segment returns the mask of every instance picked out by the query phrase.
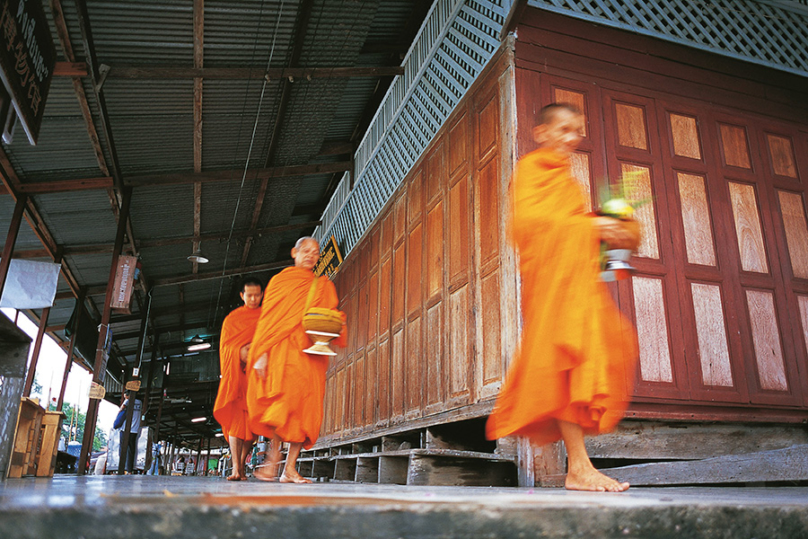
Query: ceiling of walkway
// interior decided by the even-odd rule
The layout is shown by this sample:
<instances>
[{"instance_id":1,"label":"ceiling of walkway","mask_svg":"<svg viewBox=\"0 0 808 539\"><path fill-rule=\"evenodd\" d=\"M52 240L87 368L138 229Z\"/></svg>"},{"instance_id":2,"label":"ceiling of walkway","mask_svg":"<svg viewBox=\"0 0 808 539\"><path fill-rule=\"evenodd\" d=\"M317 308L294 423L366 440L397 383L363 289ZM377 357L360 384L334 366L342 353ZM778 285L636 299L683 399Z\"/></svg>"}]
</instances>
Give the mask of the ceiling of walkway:
<instances>
[{"instance_id":1,"label":"ceiling of walkway","mask_svg":"<svg viewBox=\"0 0 808 539\"><path fill-rule=\"evenodd\" d=\"M210 414L218 385L218 358L215 338L224 316L238 304L239 281L247 274L265 281L290 262L289 252L296 238L312 232L341 177L352 168L352 156L431 6L430 0L166 0L154 1L42 0L58 57L37 145L32 147L18 124L12 143L0 149L3 184L0 190L0 242L4 242L17 197L28 194L26 217L14 247L14 258L48 261L61 258L63 266L56 300L47 322L48 332L66 343L64 330L81 294L95 325L101 317L123 194L131 188L131 213L126 222L125 253L139 257L142 272L129 313L114 312L110 321L114 340L109 368L121 381L138 360L142 321L148 311L147 336L143 346L144 386L152 385L148 418L155 418L164 385L161 438L174 433L190 443L215 434L215 422L193 424L191 418ZM185 346L193 336L214 337L212 351L189 355ZM199 248L210 263L192 264L187 257ZM95 358L91 350L76 360L88 369ZM162 375L166 363L171 365L168 376Z\"/></svg>"}]
</instances>

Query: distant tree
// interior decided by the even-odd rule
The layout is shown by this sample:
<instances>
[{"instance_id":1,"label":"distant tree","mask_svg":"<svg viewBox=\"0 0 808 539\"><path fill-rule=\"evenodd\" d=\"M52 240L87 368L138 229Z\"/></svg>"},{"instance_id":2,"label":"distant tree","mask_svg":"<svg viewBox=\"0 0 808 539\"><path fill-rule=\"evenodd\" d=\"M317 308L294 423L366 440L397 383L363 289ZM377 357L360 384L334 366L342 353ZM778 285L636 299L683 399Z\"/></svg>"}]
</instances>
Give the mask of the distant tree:
<instances>
[{"instance_id":1,"label":"distant tree","mask_svg":"<svg viewBox=\"0 0 808 539\"><path fill-rule=\"evenodd\" d=\"M66 417L63 423L62 428L63 433L68 440L74 440L79 441L83 440L86 417L86 413L77 410L75 406L69 403L64 403L62 410ZM97 423L94 436L93 445L93 451L99 450L107 445L107 438L105 426ZM72 434L71 431L71 422L72 424Z\"/></svg>"}]
</instances>

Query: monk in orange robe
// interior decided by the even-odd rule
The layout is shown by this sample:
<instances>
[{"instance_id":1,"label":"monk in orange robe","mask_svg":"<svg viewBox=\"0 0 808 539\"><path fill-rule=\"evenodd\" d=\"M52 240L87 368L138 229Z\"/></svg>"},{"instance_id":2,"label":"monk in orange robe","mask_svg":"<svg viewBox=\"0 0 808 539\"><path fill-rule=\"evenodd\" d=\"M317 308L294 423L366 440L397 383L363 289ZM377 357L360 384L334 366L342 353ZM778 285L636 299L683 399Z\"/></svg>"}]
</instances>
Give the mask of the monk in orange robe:
<instances>
[{"instance_id":1,"label":"monk in orange robe","mask_svg":"<svg viewBox=\"0 0 808 539\"><path fill-rule=\"evenodd\" d=\"M302 325L303 316L310 290L315 278L312 270L319 257L319 244L314 238L305 237L298 240L291 252L296 266L285 269L270 280L266 291L261 314L248 358L248 386L247 401L252 430L258 434L272 439L268 466L254 472L258 479L270 481L277 480L277 472L281 457L280 447L283 442L289 443L287 458L280 481L291 483L309 483L296 470L296 462L302 447L310 448L317 441L323 416L323 405L328 357L303 353L312 344ZM318 278L315 291L310 307L337 309L338 299L334 285L328 278ZM343 325L341 336L332 343L344 347L346 332Z\"/></svg>"},{"instance_id":2,"label":"monk in orange robe","mask_svg":"<svg viewBox=\"0 0 808 539\"><path fill-rule=\"evenodd\" d=\"M224 319L220 339L220 366L221 376L217 398L214 405L214 418L222 425L223 434L229 442L233 464L232 474L226 478L231 481L247 480L246 469L246 461L254 435L250 428L246 402L247 383L246 364L250 347L261 312L261 303L263 295L263 284L256 279L248 278L243 282L240 296L245 305L234 310Z\"/></svg>"},{"instance_id":3,"label":"monk in orange robe","mask_svg":"<svg viewBox=\"0 0 808 539\"><path fill-rule=\"evenodd\" d=\"M542 110L540 124L534 130L534 137L541 147L518 162L513 186L514 200L512 235L520 256L523 325L521 346L512 363L486 428L489 440L511 435L525 436L538 446L564 439L568 455L567 489L616 492L628 489L629 485L605 476L593 466L584 446L584 435L598 434L612 429L623 416L629 400L629 380L633 378L637 354L636 335L631 325L617 309L606 286L599 278L599 246L601 239L612 248L629 248L637 239L621 221L587 214L582 192L570 174L569 157L581 140L584 118L576 109L565 105L551 105Z\"/></svg>"}]
</instances>

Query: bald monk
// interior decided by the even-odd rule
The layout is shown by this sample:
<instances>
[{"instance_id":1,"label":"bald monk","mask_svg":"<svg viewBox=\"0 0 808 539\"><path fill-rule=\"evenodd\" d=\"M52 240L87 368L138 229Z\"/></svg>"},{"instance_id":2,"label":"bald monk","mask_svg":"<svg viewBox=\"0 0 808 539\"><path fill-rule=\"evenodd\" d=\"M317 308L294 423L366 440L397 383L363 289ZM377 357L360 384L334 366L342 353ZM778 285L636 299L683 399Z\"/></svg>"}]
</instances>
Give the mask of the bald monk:
<instances>
[{"instance_id":1,"label":"bald monk","mask_svg":"<svg viewBox=\"0 0 808 539\"><path fill-rule=\"evenodd\" d=\"M598 434L612 429L620 420L628 404L627 378L633 377L637 349L635 331L614 304L606 285L599 278L599 244L602 239L612 248L628 248L637 240L621 221L587 214L581 190L570 174L569 157L581 140L584 118L576 109L565 105L551 105L541 110L540 122L532 134L541 147L518 162L514 182L513 238L520 255L520 271L522 279L522 312L524 323L520 348L512 363L487 425L488 439L495 439L511 435L525 436L538 446L563 439L567 450L569 467L564 486L571 490L620 492L629 488L629 483L621 483L599 472L591 462L584 446L584 435Z\"/></svg>"},{"instance_id":2,"label":"bald monk","mask_svg":"<svg viewBox=\"0 0 808 539\"><path fill-rule=\"evenodd\" d=\"M323 403L328 356L310 355L302 351L312 345L309 336L303 331L302 320L308 295L315 278L312 270L319 257L319 244L314 238L305 237L298 240L291 252L295 265L284 270L270 280L266 292L261 315L249 354L247 402L252 430L258 434L272 439L269 464L255 472L255 478L267 481L277 480L277 472L281 457L281 443L289 442L289 450L280 483L310 483L296 472L296 462L302 447L310 448L318 438L323 415ZM338 304L336 290L329 278L318 278L311 307L335 309ZM344 324L341 336L332 343L344 347L346 334Z\"/></svg>"},{"instance_id":3,"label":"bald monk","mask_svg":"<svg viewBox=\"0 0 808 539\"><path fill-rule=\"evenodd\" d=\"M250 428L245 397L247 388L246 364L250 347L261 312L261 303L263 296L263 284L253 277L243 280L240 296L245 305L234 310L224 319L220 339L220 354L221 376L217 398L214 405L214 417L220 424L230 447L233 465L232 474L226 478L230 481L247 480L245 461L250 451L254 435Z\"/></svg>"}]
</instances>

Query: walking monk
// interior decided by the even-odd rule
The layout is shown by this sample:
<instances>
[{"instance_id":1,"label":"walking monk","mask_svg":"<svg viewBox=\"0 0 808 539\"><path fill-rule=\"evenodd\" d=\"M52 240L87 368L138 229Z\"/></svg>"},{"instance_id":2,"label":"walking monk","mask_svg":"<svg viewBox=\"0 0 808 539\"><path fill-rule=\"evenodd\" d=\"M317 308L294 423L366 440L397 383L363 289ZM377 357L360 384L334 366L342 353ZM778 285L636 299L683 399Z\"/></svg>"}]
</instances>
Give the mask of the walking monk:
<instances>
[{"instance_id":1,"label":"walking monk","mask_svg":"<svg viewBox=\"0 0 808 539\"><path fill-rule=\"evenodd\" d=\"M314 238L305 237L298 240L291 252L295 265L282 271L269 281L248 361L248 386L247 401L252 430L256 433L272 439L268 466L255 471L256 478L268 481L276 480L283 441L290 444L286 462L280 482L309 483L296 470L296 461L302 447L310 448L317 439L322 422L326 372L328 364L327 356L312 355L302 352L312 343L301 325L309 294L315 280L312 270L319 257L319 244ZM338 304L336 289L328 278L318 278L310 307L335 309ZM343 326L342 335L332 343L344 347L346 333Z\"/></svg>"},{"instance_id":2,"label":"walking monk","mask_svg":"<svg viewBox=\"0 0 808 539\"><path fill-rule=\"evenodd\" d=\"M249 453L254 435L250 429L246 400L247 385L246 364L250 347L261 312L260 308L263 295L263 286L257 279L249 278L243 281L240 296L245 305L234 310L224 319L220 339L220 354L221 378L217 398L214 405L214 416L221 426L230 446L233 466L229 481L247 480L245 461Z\"/></svg>"},{"instance_id":3,"label":"walking monk","mask_svg":"<svg viewBox=\"0 0 808 539\"><path fill-rule=\"evenodd\" d=\"M541 445L564 439L568 455L567 489L618 492L629 488L629 483L621 483L600 473L592 464L584 446L584 436L609 431L619 422L628 403L627 377L633 377L637 349L635 331L614 304L606 286L599 278L599 244L602 239L612 248L627 248L636 239L619 220L587 214L582 192L570 174L569 157L581 140L584 118L576 109L565 105L551 105L541 110L540 125L534 128L534 137L541 147L518 162L514 182L513 238L520 255L523 327L520 349L513 361L487 425L489 440L511 435L527 436L534 444Z\"/></svg>"}]
</instances>

